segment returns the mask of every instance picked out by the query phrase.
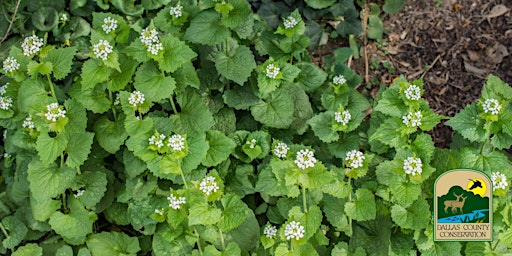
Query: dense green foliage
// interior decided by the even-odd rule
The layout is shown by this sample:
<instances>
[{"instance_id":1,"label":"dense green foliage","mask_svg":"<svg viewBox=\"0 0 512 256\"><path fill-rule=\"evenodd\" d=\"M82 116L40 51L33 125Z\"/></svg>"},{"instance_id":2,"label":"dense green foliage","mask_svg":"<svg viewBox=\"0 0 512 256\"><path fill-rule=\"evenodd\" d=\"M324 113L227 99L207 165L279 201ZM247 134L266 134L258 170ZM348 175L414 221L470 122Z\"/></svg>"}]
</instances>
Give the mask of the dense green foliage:
<instances>
[{"instance_id":1,"label":"dense green foliage","mask_svg":"<svg viewBox=\"0 0 512 256\"><path fill-rule=\"evenodd\" d=\"M445 123L457 131L451 149L436 148L428 132L447 117L434 113L422 96L423 84L421 80L409 82L399 76L391 85L382 87L376 100L356 90L362 79L343 63L355 52L347 47L336 50L324 69L311 63L307 50L331 36L346 36L363 33L356 1L309 0L280 2L235 0L217 1L153 0L131 1L42 0L38 1L7 1L0 3L5 10L18 10L9 38L1 44L3 66L0 81L0 123L3 133L0 192L0 253L10 255L414 255L502 255L512 247L512 195L508 186L512 172L509 156L503 150L512 146L512 88L495 76L489 76L479 101L470 105ZM438 174L453 168L473 168L486 172L494 181L494 242L434 242L432 236L432 186ZM379 5L372 4L369 37L377 39L382 36ZM387 13L397 12L405 1L389 0L381 7ZM0 15L0 31L7 31L12 12L4 11L6 15ZM331 31L319 17L338 21Z\"/></svg>"}]
</instances>

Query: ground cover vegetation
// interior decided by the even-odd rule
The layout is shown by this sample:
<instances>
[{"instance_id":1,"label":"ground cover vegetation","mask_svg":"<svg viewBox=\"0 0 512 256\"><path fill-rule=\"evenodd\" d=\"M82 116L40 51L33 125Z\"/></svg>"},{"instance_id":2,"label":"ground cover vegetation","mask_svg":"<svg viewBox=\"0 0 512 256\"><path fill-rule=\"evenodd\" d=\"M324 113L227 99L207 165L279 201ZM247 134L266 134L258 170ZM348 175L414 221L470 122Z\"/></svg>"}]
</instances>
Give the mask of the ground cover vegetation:
<instances>
[{"instance_id":1,"label":"ground cover vegetation","mask_svg":"<svg viewBox=\"0 0 512 256\"><path fill-rule=\"evenodd\" d=\"M359 52L360 40L379 40L385 31L379 14L398 12L405 1L390 0L379 3L346 0L272 1L183 1L161 0L123 1L82 0L14 1L1 2L0 29L5 35L1 40L0 119L3 135L0 193L0 253L8 255L417 255L503 255L512 248L512 195L509 189L512 166L506 151L512 144L512 88L495 75L488 75L479 99L450 118L433 112L424 96L423 80L409 81L399 74L373 98L358 87L363 79L345 64ZM434 242L432 236L432 189L436 176L452 168L472 168L484 171L493 181L494 242ZM336 36L348 39L352 46L335 50L322 67L311 62L310 50ZM450 149L436 147L429 132L442 121L456 132Z\"/></svg>"}]
</instances>

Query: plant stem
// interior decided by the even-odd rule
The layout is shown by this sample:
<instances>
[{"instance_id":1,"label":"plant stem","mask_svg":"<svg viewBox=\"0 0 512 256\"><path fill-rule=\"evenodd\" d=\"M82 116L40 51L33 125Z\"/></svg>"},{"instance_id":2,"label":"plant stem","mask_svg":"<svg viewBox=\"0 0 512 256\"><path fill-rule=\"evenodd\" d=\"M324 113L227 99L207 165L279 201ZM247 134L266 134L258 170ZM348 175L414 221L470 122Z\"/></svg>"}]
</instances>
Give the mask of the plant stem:
<instances>
[{"instance_id":1,"label":"plant stem","mask_svg":"<svg viewBox=\"0 0 512 256\"><path fill-rule=\"evenodd\" d=\"M197 243L198 249L200 253L201 256L203 255L203 253L200 241L200 237L198 232L196 228L194 226L194 233L196 234L197 238Z\"/></svg>"},{"instance_id":2,"label":"plant stem","mask_svg":"<svg viewBox=\"0 0 512 256\"><path fill-rule=\"evenodd\" d=\"M174 114L176 114L179 112L177 111L172 95L170 98L170 101Z\"/></svg>"},{"instance_id":3,"label":"plant stem","mask_svg":"<svg viewBox=\"0 0 512 256\"><path fill-rule=\"evenodd\" d=\"M49 83L50 88L53 98L57 101L56 93L55 92L53 83L52 83L50 75L47 75L47 79Z\"/></svg>"},{"instance_id":4,"label":"plant stem","mask_svg":"<svg viewBox=\"0 0 512 256\"><path fill-rule=\"evenodd\" d=\"M308 212L307 203L306 192L306 188L304 187L302 187L303 201L304 212L306 213Z\"/></svg>"},{"instance_id":5,"label":"plant stem","mask_svg":"<svg viewBox=\"0 0 512 256\"><path fill-rule=\"evenodd\" d=\"M184 186L188 191L188 185L185 178L184 174L181 167L181 160L179 160L180 162L179 161L180 168L179 166L180 175L184 184Z\"/></svg>"},{"instance_id":6,"label":"plant stem","mask_svg":"<svg viewBox=\"0 0 512 256\"><path fill-rule=\"evenodd\" d=\"M62 193L61 196L63 204L64 211L67 213L68 212L67 207L67 198L66 193Z\"/></svg>"},{"instance_id":7,"label":"plant stem","mask_svg":"<svg viewBox=\"0 0 512 256\"><path fill-rule=\"evenodd\" d=\"M226 249L223 235L222 230L218 227L220 237L223 250L224 252Z\"/></svg>"},{"instance_id":8,"label":"plant stem","mask_svg":"<svg viewBox=\"0 0 512 256\"><path fill-rule=\"evenodd\" d=\"M4 227L2 223L0 221L0 228L2 231L2 233L7 237L5 238L9 238L10 237L7 231Z\"/></svg>"},{"instance_id":9,"label":"plant stem","mask_svg":"<svg viewBox=\"0 0 512 256\"><path fill-rule=\"evenodd\" d=\"M111 108L113 114L114 120L117 120L117 114L115 110L114 105L113 104ZM110 103L111 101L112 103L116 100L113 100L112 93L112 92L109 88L108 90Z\"/></svg>"},{"instance_id":10,"label":"plant stem","mask_svg":"<svg viewBox=\"0 0 512 256\"><path fill-rule=\"evenodd\" d=\"M500 239L498 239L494 245L493 247L492 245L492 251L494 251L496 249L500 242Z\"/></svg>"},{"instance_id":11,"label":"plant stem","mask_svg":"<svg viewBox=\"0 0 512 256\"><path fill-rule=\"evenodd\" d=\"M352 218L348 217L349 225L349 229L350 235L351 237L353 233L352 228ZM353 192L349 193L349 202L352 202L352 193ZM348 179L348 183L350 186L351 180L351 178Z\"/></svg>"},{"instance_id":12,"label":"plant stem","mask_svg":"<svg viewBox=\"0 0 512 256\"><path fill-rule=\"evenodd\" d=\"M80 167L75 168L77 169L77 173L80 175L81 174L81 170Z\"/></svg>"}]
</instances>

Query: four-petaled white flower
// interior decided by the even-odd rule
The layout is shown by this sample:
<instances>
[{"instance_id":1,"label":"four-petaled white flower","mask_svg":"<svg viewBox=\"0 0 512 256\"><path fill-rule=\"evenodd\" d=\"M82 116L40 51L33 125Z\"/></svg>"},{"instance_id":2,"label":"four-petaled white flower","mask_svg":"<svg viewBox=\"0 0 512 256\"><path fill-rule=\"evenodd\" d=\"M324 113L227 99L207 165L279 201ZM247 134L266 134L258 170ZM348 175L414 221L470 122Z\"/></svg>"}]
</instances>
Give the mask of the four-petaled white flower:
<instances>
[{"instance_id":1,"label":"four-petaled white flower","mask_svg":"<svg viewBox=\"0 0 512 256\"><path fill-rule=\"evenodd\" d=\"M183 6L179 5L178 5L174 7L171 7L170 10L170 15L175 18L178 18L182 16L182 12Z\"/></svg>"},{"instance_id":2,"label":"four-petaled white flower","mask_svg":"<svg viewBox=\"0 0 512 256\"><path fill-rule=\"evenodd\" d=\"M0 95L1 95L5 94L8 87L9 83L8 83L4 84L4 85L0 87Z\"/></svg>"},{"instance_id":3,"label":"four-petaled white flower","mask_svg":"<svg viewBox=\"0 0 512 256\"><path fill-rule=\"evenodd\" d=\"M128 99L130 105L134 106L132 107L137 107L137 105L140 105L144 103L145 99L144 94L143 94L139 91L133 91L130 95Z\"/></svg>"},{"instance_id":4,"label":"four-petaled white flower","mask_svg":"<svg viewBox=\"0 0 512 256\"><path fill-rule=\"evenodd\" d=\"M333 78L333 83L336 85L342 85L346 83L347 82L346 78L342 75L338 75Z\"/></svg>"},{"instance_id":5,"label":"four-petaled white flower","mask_svg":"<svg viewBox=\"0 0 512 256\"><path fill-rule=\"evenodd\" d=\"M13 72L19 69L20 65L14 57L7 57L3 62L3 67L4 71L10 73L8 72Z\"/></svg>"},{"instance_id":6,"label":"four-petaled white flower","mask_svg":"<svg viewBox=\"0 0 512 256\"><path fill-rule=\"evenodd\" d=\"M118 20L116 20L109 16L109 17L104 18L103 23L101 26L103 30L106 34L109 34L111 32L116 30L118 26L117 21Z\"/></svg>"},{"instance_id":7,"label":"four-petaled white flower","mask_svg":"<svg viewBox=\"0 0 512 256\"><path fill-rule=\"evenodd\" d=\"M177 134L173 134L168 140L167 146L171 147L173 151L182 151L184 148L185 150L185 140L182 135Z\"/></svg>"},{"instance_id":8,"label":"four-petaled white flower","mask_svg":"<svg viewBox=\"0 0 512 256\"><path fill-rule=\"evenodd\" d=\"M156 29L149 29L149 27L148 27L144 29L143 29L141 33L140 38L143 44L147 47L147 51L148 51L152 54L157 55L160 50L163 50L163 46L161 42L159 41L158 32Z\"/></svg>"},{"instance_id":9,"label":"four-petaled white flower","mask_svg":"<svg viewBox=\"0 0 512 256\"><path fill-rule=\"evenodd\" d=\"M421 97L421 90L418 86L414 85L411 84L404 92L405 96L408 100L419 100Z\"/></svg>"},{"instance_id":10,"label":"four-petaled white flower","mask_svg":"<svg viewBox=\"0 0 512 256\"><path fill-rule=\"evenodd\" d=\"M276 227L272 225L269 225L265 226L263 233L267 238L271 238L271 239L275 237L277 235L277 231L278 231Z\"/></svg>"},{"instance_id":11,"label":"four-petaled white flower","mask_svg":"<svg viewBox=\"0 0 512 256\"><path fill-rule=\"evenodd\" d=\"M346 126L349 122L351 119L351 115L349 111L347 110L346 110L342 112L335 112L335 121L342 124Z\"/></svg>"},{"instance_id":12,"label":"four-petaled white flower","mask_svg":"<svg viewBox=\"0 0 512 256\"><path fill-rule=\"evenodd\" d=\"M250 141L246 141L246 144L250 146L248 147L252 149L257 145L257 140L255 139L251 139Z\"/></svg>"},{"instance_id":13,"label":"four-petaled white flower","mask_svg":"<svg viewBox=\"0 0 512 256\"><path fill-rule=\"evenodd\" d=\"M287 154L289 149L290 149L287 144L283 142L279 142L274 148L273 151L274 155L275 155L279 158L285 158Z\"/></svg>"},{"instance_id":14,"label":"four-petaled white flower","mask_svg":"<svg viewBox=\"0 0 512 256\"><path fill-rule=\"evenodd\" d=\"M33 36L27 37L25 38L22 44L23 54L26 56L30 56L40 51L42 46L43 46L43 39L42 39L35 35L31 35Z\"/></svg>"},{"instance_id":15,"label":"four-petaled white flower","mask_svg":"<svg viewBox=\"0 0 512 256\"><path fill-rule=\"evenodd\" d=\"M75 192L74 193L74 197L77 198L78 198L84 194L85 190L84 189L80 189Z\"/></svg>"},{"instance_id":16,"label":"four-petaled white flower","mask_svg":"<svg viewBox=\"0 0 512 256\"><path fill-rule=\"evenodd\" d=\"M298 240L304 237L305 231L304 225L303 227L300 222L295 221L291 221L290 223L285 226L284 234L287 240L295 239Z\"/></svg>"},{"instance_id":17,"label":"four-petaled white flower","mask_svg":"<svg viewBox=\"0 0 512 256\"><path fill-rule=\"evenodd\" d=\"M59 117L65 118L66 110L61 105L60 107L58 103L52 103L48 105L47 106L47 111L45 114L45 116L47 120L52 122L56 122Z\"/></svg>"},{"instance_id":18,"label":"four-petaled white flower","mask_svg":"<svg viewBox=\"0 0 512 256\"><path fill-rule=\"evenodd\" d=\"M421 111L417 111L415 112L410 112L406 115L402 117L402 122L408 127L417 127L421 125L421 120L423 117Z\"/></svg>"},{"instance_id":19,"label":"four-petaled white flower","mask_svg":"<svg viewBox=\"0 0 512 256\"><path fill-rule=\"evenodd\" d=\"M345 164L351 168L355 168L353 169L359 168L363 166L363 162L365 158L364 154L360 151L356 150L352 150L348 152L346 157L345 160Z\"/></svg>"},{"instance_id":20,"label":"four-petaled white flower","mask_svg":"<svg viewBox=\"0 0 512 256\"><path fill-rule=\"evenodd\" d=\"M500 189L505 189L508 185L507 179L506 175L499 172L493 172L491 176L491 178L493 185L493 190Z\"/></svg>"},{"instance_id":21,"label":"four-petaled white flower","mask_svg":"<svg viewBox=\"0 0 512 256\"><path fill-rule=\"evenodd\" d=\"M219 188L215 180L215 177L211 176L207 176L201 181L200 186L200 190L208 196L213 192L216 192Z\"/></svg>"},{"instance_id":22,"label":"four-petaled white flower","mask_svg":"<svg viewBox=\"0 0 512 256\"><path fill-rule=\"evenodd\" d=\"M278 75L280 71L280 67L275 64L271 63L266 66L265 74L268 78L275 79Z\"/></svg>"},{"instance_id":23,"label":"four-petaled white flower","mask_svg":"<svg viewBox=\"0 0 512 256\"><path fill-rule=\"evenodd\" d=\"M176 210L181 208L181 205L186 203L186 198L184 197L178 197L172 194L170 194L170 196L166 198L169 202L169 207L170 207Z\"/></svg>"},{"instance_id":24,"label":"four-petaled white flower","mask_svg":"<svg viewBox=\"0 0 512 256\"><path fill-rule=\"evenodd\" d=\"M30 116L26 117L22 124L22 127L25 128L30 129L34 129L35 127L35 125L33 121L32 122L32 117L29 115Z\"/></svg>"},{"instance_id":25,"label":"four-petaled white flower","mask_svg":"<svg viewBox=\"0 0 512 256\"><path fill-rule=\"evenodd\" d=\"M152 135L149 139L149 144L157 146L157 148L160 148L164 146L164 141L166 137L164 134L159 134L161 135Z\"/></svg>"},{"instance_id":26,"label":"four-petaled white flower","mask_svg":"<svg viewBox=\"0 0 512 256\"><path fill-rule=\"evenodd\" d=\"M300 169L304 169L303 170L314 166L317 161L315 157L314 158L314 154L311 150L307 149L304 149L297 152L296 160L294 162Z\"/></svg>"},{"instance_id":27,"label":"four-petaled white flower","mask_svg":"<svg viewBox=\"0 0 512 256\"><path fill-rule=\"evenodd\" d=\"M298 22L294 17L290 16L289 16L283 20L283 24L286 30L287 29L291 29L297 25L298 23Z\"/></svg>"},{"instance_id":28,"label":"four-petaled white flower","mask_svg":"<svg viewBox=\"0 0 512 256\"><path fill-rule=\"evenodd\" d=\"M408 158L404 160L403 167L404 170L406 174L410 174L414 176L414 175L423 173L422 172L422 163L421 158L413 157L408 157Z\"/></svg>"},{"instance_id":29,"label":"four-petaled white flower","mask_svg":"<svg viewBox=\"0 0 512 256\"><path fill-rule=\"evenodd\" d=\"M492 98L490 99L486 99L483 105L483 109L485 113L487 113L491 112L492 115L497 115L500 111L502 107L499 102L498 100Z\"/></svg>"},{"instance_id":30,"label":"four-petaled white flower","mask_svg":"<svg viewBox=\"0 0 512 256\"><path fill-rule=\"evenodd\" d=\"M113 48L107 40L99 40L99 43L95 44L93 47L93 52L95 55L97 57L103 60L107 60L108 59L108 55L113 51Z\"/></svg>"}]
</instances>

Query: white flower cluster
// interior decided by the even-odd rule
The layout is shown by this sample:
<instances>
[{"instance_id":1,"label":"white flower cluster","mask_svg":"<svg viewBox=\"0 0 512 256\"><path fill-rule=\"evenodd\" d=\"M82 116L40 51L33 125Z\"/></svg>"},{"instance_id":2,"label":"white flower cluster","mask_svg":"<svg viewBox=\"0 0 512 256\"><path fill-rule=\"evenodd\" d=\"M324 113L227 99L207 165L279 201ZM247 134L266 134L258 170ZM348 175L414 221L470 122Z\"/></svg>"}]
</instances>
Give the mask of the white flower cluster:
<instances>
[{"instance_id":1,"label":"white flower cluster","mask_svg":"<svg viewBox=\"0 0 512 256\"><path fill-rule=\"evenodd\" d=\"M117 20L116 20L109 16L109 17L104 18L103 23L101 26L103 30L106 34L109 34L111 32L116 30L118 26Z\"/></svg>"},{"instance_id":2,"label":"white flower cluster","mask_svg":"<svg viewBox=\"0 0 512 256\"><path fill-rule=\"evenodd\" d=\"M275 64L271 63L272 64L268 64L265 71L265 74L268 78L275 79L278 75L280 71L280 67Z\"/></svg>"},{"instance_id":3,"label":"white flower cluster","mask_svg":"<svg viewBox=\"0 0 512 256\"><path fill-rule=\"evenodd\" d=\"M108 59L108 55L113 51L113 48L107 40L99 40L99 43L93 45L93 52L97 58L99 58L103 60L107 60Z\"/></svg>"},{"instance_id":4,"label":"white flower cluster","mask_svg":"<svg viewBox=\"0 0 512 256\"><path fill-rule=\"evenodd\" d=\"M356 150L352 150L348 152L346 157L345 160L346 165L354 169L359 168L363 166L363 162L365 158L364 154L360 151Z\"/></svg>"},{"instance_id":5,"label":"white flower cluster","mask_svg":"<svg viewBox=\"0 0 512 256\"><path fill-rule=\"evenodd\" d=\"M35 35L31 35L33 36L27 37L25 38L22 44L23 54L26 56L30 56L40 51L42 46L43 46L43 39L40 38Z\"/></svg>"},{"instance_id":6,"label":"white flower cluster","mask_svg":"<svg viewBox=\"0 0 512 256\"><path fill-rule=\"evenodd\" d=\"M273 238L277 235L277 231L278 231L276 227L272 225L268 225L264 227L263 234L268 238Z\"/></svg>"},{"instance_id":7,"label":"white flower cluster","mask_svg":"<svg viewBox=\"0 0 512 256\"><path fill-rule=\"evenodd\" d=\"M159 149L164 146L163 140L164 141L166 137L164 134L159 134L161 135L152 135L148 140L150 145L154 145L158 147L156 148L160 148Z\"/></svg>"},{"instance_id":8,"label":"white flower cluster","mask_svg":"<svg viewBox=\"0 0 512 256\"><path fill-rule=\"evenodd\" d=\"M346 110L342 112L335 112L335 121L344 125L347 125L351 119L351 115L349 111L347 110Z\"/></svg>"},{"instance_id":9,"label":"white flower cluster","mask_svg":"<svg viewBox=\"0 0 512 256\"><path fill-rule=\"evenodd\" d=\"M254 149L256 147L257 143L256 139L251 139L250 141L246 141L246 144L249 145L249 148Z\"/></svg>"},{"instance_id":10,"label":"white flower cluster","mask_svg":"<svg viewBox=\"0 0 512 256\"><path fill-rule=\"evenodd\" d=\"M333 83L336 85L342 85L346 83L347 82L346 78L342 75L338 75L333 78Z\"/></svg>"},{"instance_id":11,"label":"white flower cluster","mask_svg":"<svg viewBox=\"0 0 512 256\"><path fill-rule=\"evenodd\" d=\"M219 188L215 180L215 177L211 176L207 176L201 181L200 186L200 190L208 196L213 192L216 192Z\"/></svg>"},{"instance_id":12,"label":"white flower cluster","mask_svg":"<svg viewBox=\"0 0 512 256\"><path fill-rule=\"evenodd\" d=\"M3 158L7 159L11 158L12 155L6 152L4 152L2 156L3 156Z\"/></svg>"},{"instance_id":13,"label":"white flower cluster","mask_svg":"<svg viewBox=\"0 0 512 256\"><path fill-rule=\"evenodd\" d=\"M274 147L273 151L274 155L275 155L279 158L285 158L287 154L289 149L290 149L286 143L280 142Z\"/></svg>"},{"instance_id":14,"label":"white flower cluster","mask_svg":"<svg viewBox=\"0 0 512 256\"><path fill-rule=\"evenodd\" d=\"M182 16L182 12L183 6L179 5L178 5L174 7L171 7L170 10L170 15L174 17L174 18L178 18Z\"/></svg>"},{"instance_id":15,"label":"white flower cluster","mask_svg":"<svg viewBox=\"0 0 512 256\"><path fill-rule=\"evenodd\" d=\"M300 150L297 154L296 160L294 162L300 169L304 169L303 170L314 166L317 161L315 157L314 158L314 153L310 150L306 149L304 150Z\"/></svg>"},{"instance_id":16,"label":"white flower cluster","mask_svg":"<svg viewBox=\"0 0 512 256\"><path fill-rule=\"evenodd\" d=\"M12 99L10 97L6 96L0 96L0 109L4 110L8 110L12 105Z\"/></svg>"},{"instance_id":17,"label":"white flower cluster","mask_svg":"<svg viewBox=\"0 0 512 256\"><path fill-rule=\"evenodd\" d=\"M178 197L172 194L170 194L170 196L166 198L169 202L169 207L170 207L176 210L181 208L181 205L186 203L186 198L184 197Z\"/></svg>"},{"instance_id":18,"label":"white flower cluster","mask_svg":"<svg viewBox=\"0 0 512 256\"><path fill-rule=\"evenodd\" d=\"M20 65L14 57L7 57L3 62L3 68L5 72L13 72L19 69Z\"/></svg>"},{"instance_id":19,"label":"white flower cluster","mask_svg":"<svg viewBox=\"0 0 512 256\"><path fill-rule=\"evenodd\" d=\"M47 106L47 113L45 113L45 116L48 121L56 122L59 117L65 118L66 111L61 105L60 107L58 103L52 103L48 105Z\"/></svg>"},{"instance_id":20,"label":"white flower cluster","mask_svg":"<svg viewBox=\"0 0 512 256\"><path fill-rule=\"evenodd\" d=\"M78 190L74 193L74 197L77 198L78 198L84 194L85 190L84 189L80 189Z\"/></svg>"},{"instance_id":21,"label":"white flower cluster","mask_svg":"<svg viewBox=\"0 0 512 256\"><path fill-rule=\"evenodd\" d=\"M164 213L164 209L163 208L161 209L155 209L154 212L155 213L162 216Z\"/></svg>"},{"instance_id":22,"label":"white flower cluster","mask_svg":"<svg viewBox=\"0 0 512 256\"><path fill-rule=\"evenodd\" d=\"M286 30L287 29L291 29L297 25L298 23L298 22L294 17L290 16L288 16L288 17L284 19L283 24Z\"/></svg>"},{"instance_id":23,"label":"white flower cluster","mask_svg":"<svg viewBox=\"0 0 512 256\"><path fill-rule=\"evenodd\" d=\"M62 22L66 22L68 19L68 17L66 13L62 13L62 15L60 17L60 21Z\"/></svg>"},{"instance_id":24,"label":"white flower cluster","mask_svg":"<svg viewBox=\"0 0 512 256\"><path fill-rule=\"evenodd\" d=\"M410 174L414 176L414 175L423 173L422 172L422 163L421 158L413 157L409 157L405 160L404 161L403 168L406 174Z\"/></svg>"},{"instance_id":25,"label":"white flower cluster","mask_svg":"<svg viewBox=\"0 0 512 256\"><path fill-rule=\"evenodd\" d=\"M291 222L285 226L284 234L287 240L295 239L298 240L304 237L305 231L304 225L303 227L300 222L294 221Z\"/></svg>"},{"instance_id":26,"label":"white flower cluster","mask_svg":"<svg viewBox=\"0 0 512 256\"><path fill-rule=\"evenodd\" d=\"M493 185L493 190L500 189L505 189L508 185L507 179L506 175L499 172L493 172L491 176L491 178Z\"/></svg>"},{"instance_id":27,"label":"white flower cluster","mask_svg":"<svg viewBox=\"0 0 512 256\"><path fill-rule=\"evenodd\" d=\"M113 103L115 105L119 105L120 103L120 94L118 93L116 93L116 97Z\"/></svg>"},{"instance_id":28,"label":"white flower cluster","mask_svg":"<svg viewBox=\"0 0 512 256\"><path fill-rule=\"evenodd\" d=\"M158 37L158 31L155 29L151 29L150 31L149 27L144 29L143 29L141 33L140 38L143 43L147 48L147 51L155 55L157 55L160 50L163 50L163 46Z\"/></svg>"},{"instance_id":29,"label":"white flower cluster","mask_svg":"<svg viewBox=\"0 0 512 256\"><path fill-rule=\"evenodd\" d=\"M417 127L421 125L421 120L423 117L421 111L417 111L415 112L410 112L405 116L402 117L402 122L408 127Z\"/></svg>"},{"instance_id":30,"label":"white flower cluster","mask_svg":"<svg viewBox=\"0 0 512 256\"><path fill-rule=\"evenodd\" d=\"M501 109L502 107L499 102L498 100L494 99L490 98L492 99L486 99L483 105L483 109L485 113L489 113L490 111L493 115L497 115Z\"/></svg>"},{"instance_id":31,"label":"white flower cluster","mask_svg":"<svg viewBox=\"0 0 512 256\"><path fill-rule=\"evenodd\" d=\"M1 95L5 94L8 87L9 83L8 83L4 84L4 85L0 87L0 95Z\"/></svg>"},{"instance_id":32,"label":"white flower cluster","mask_svg":"<svg viewBox=\"0 0 512 256\"><path fill-rule=\"evenodd\" d=\"M184 148L185 150L185 140L182 135L177 134L173 134L168 140L167 146L171 147L173 151L182 151Z\"/></svg>"},{"instance_id":33,"label":"white flower cluster","mask_svg":"<svg viewBox=\"0 0 512 256\"><path fill-rule=\"evenodd\" d=\"M22 126L23 128L32 129L36 128L35 127L35 125L33 121L32 122L32 118L33 117L29 116L23 121Z\"/></svg>"},{"instance_id":34,"label":"white flower cluster","mask_svg":"<svg viewBox=\"0 0 512 256\"><path fill-rule=\"evenodd\" d=\"M132 107L137 107L137 105L140 105L144 103L145 99L144 94L143 94L139 91L133 91L130 95L128 99L130 105L134 106Z\"/></svg>"},{"instance_id":35,"label":"white flower cluster","mask_svg":"<svg viewBox=\"0 0 512 256\"><path fill-rule=\"evenodd\" d=\"M405 97L409 100L419 100L421 97L421 91L419 87L411 84L404 92L405 93Z\"/></svg>"}]
</instances>

